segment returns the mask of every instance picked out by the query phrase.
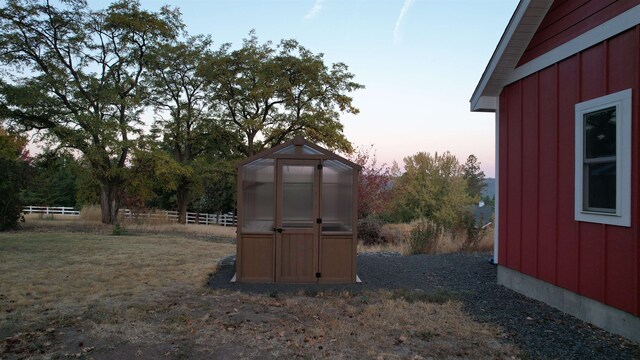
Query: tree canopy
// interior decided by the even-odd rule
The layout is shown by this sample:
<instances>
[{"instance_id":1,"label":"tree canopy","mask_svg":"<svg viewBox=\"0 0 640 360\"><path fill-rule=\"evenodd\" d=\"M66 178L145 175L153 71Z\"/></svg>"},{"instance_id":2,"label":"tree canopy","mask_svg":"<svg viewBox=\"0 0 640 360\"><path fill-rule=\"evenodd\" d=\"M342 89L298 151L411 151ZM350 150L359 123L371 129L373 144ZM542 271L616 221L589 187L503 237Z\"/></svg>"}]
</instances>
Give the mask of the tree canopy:
<instances>
[{"instance_id":1,"label":"tree canopy","mask_svg":"<svg viewBox=\"0 0 640 360\"><path fill-rule=\"evenodd\" d=\"M192 36L186 30L178 10L164 6L155 12L144 9L138 1L118 0L103 9L91 9L85 0L67 0L53 3L35 0L8 0L0 12L0 120L14 131L36 133L36 141L44 141L53 151L68 150L71 157L80 157L76 185L79 200L99 199L104 224L116 222L121 199L135 204L152 200L152 192L174 193L182 222L188 207L228 209L233 187L230 162L284 142L297 135L302 135L331 149L352 152L351 143L344 137L340 116L345 113L358 114L350 94L364 87L353 81L354 76L343 63L326 64L321 53L314 53L293 40L259 43L254 31L235 51L229 43L212 50L212 40L206 36ZM143 121L143 113L156 114L151 129ZM28 195L49 203L45 195L32 190ZM43 173L62 165L52 162L41 169ZM209 196L214 189L225 194L217 199ZM99 196L91 194L98 187Z\"/></svg>"},{"instance_id":2,"label":"tree canopy","mask_svg":"<svg viewBox=\"0 0 640 360\"><path fill-rule=\"evenodd\" d=\"M0 227L0 231L15 229L18 225L18 221L21 215L22 209L22 203L19 194L26 184L26 176L27 165L26 161L27 155L25 148L27 142L26 138L19 135L8 133L4 128L0 127Z\"/></svg>"},{"instance_id":3,"label":"tree canopy","mask_svg":"<svg viewBox=\"0 0 640 360\"><path fill-rule=\"evenodd\" d=\"M141 77L147 69L149 50L160 43L176 36L177 30L182 27L178 12L165 7L158 12L143 11L138 2L121 0L112 4L103 11L92 11L83 0L69 0L56 7L48 3L29 1L10 0L0 12L0 30L3 36L0 42L0 60L14 72L4 71L0 91L0 116L10 121L13 126L24 131L33 129L41 131L42 138L51 140L63 147L75 149L81 152L93 170L93 175L101 185L102 221L110 224L116 219L119 197L126 179L126 166L129 153L141 131L140 113L143 108L144 90L140 85Z\"/></svg>"},{"instance_id":4,"label":"tree canopy","mask_svg":"<svg viewBox=\"0 0 640 360\"><path fill-rule=\"evenodd\" d=\"M181 40L175 40L158 46L151 52L150 69L146 81L150 95L147 101L156 111L156 120L153 126L152 133L162 137L159 146L167 152L178 167L174 173L177 177L175 189L179 223L185 223L188 205L199 176L204 176L203 172L194 170L194 161L204 156L211 158L230 158L233 153L229 146L232 135L220 120L216 110L217 106L208 95L211 90L206 79L200 70L214 55L210 48L211 38L200 36L194 36Z\"/></svg>"},{"instance_id":5,"label":"tree canopy","mask_svg":"<svg viewBox=\"0 0 640 360\"><path fill-rule=\"evenodd\" d=\"M213 101L220 106L222 120L227 122L235 135L234 142L239 152L248 156L286 141L297 135L302 135L308 140L324 144L329 149L351 152L353 147L343 134L343 126L338 119L341 113L357 114L359 110L352 104L350 93L365 87L353 81L354 76L342 62L328 66L324 63L323 54L314 54L294 40L283 40L275 47L270 41L260 45L256 34L252 31L239 50L230 51L230 45L224 45L203 70L211 83Z\"/></svg>"},{"instance_id":6,"label":"tree canopy","mask_svg":"<svg viewBox=\"0 0 640 360\"><path fill-rule=\"evenodd\" d=\"M465 164L463 164L463 176L467 184L467 192L470 197L476 201L480 200L482 197L482 192L487 185L486 185L484 172L480 168L480 164L476 156L472 154L473 155L469 155Z\"/></svg>"},{"instance_id":7,"label":"tree canopy","mask_svg":"<svg viewBox=\"0 0 640 360\"><path fill-rule=\"evenodd\" d=\"M405 173L398 177L394 189L395 210L403 222L421 218L427 218L445 228L451 229L460 223L467 206L473 202L467 193L466 182L463 176L463 169L455 156L448 152L441 154L432 154L421 152L404 158Z\"/></svg>"}]
</instances>

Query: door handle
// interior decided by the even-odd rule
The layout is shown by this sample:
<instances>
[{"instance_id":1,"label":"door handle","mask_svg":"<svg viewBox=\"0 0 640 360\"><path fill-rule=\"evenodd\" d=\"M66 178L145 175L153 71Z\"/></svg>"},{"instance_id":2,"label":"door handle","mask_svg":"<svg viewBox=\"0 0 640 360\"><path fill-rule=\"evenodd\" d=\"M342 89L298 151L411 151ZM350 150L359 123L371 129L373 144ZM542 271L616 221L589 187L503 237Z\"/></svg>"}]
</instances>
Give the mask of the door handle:
<instances>
[{"instance_id":1,"label":"door handle","mask_svg":"<svg viewBox=\"0 0 640 360\"><path fill-rule=\"evenodd\" d=\"M284 230L281 228L273 228L273 231L276 232L276 231L280 233L282 233Z\"/></svg>"}]
</instances>

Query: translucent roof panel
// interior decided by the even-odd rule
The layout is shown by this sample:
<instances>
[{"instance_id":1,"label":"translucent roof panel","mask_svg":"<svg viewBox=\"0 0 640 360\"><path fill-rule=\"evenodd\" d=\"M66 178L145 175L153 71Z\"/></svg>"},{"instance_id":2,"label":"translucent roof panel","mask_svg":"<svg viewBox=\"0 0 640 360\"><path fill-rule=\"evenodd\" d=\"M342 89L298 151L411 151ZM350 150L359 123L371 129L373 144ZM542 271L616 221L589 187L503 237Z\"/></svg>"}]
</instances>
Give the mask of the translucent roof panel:
<instances>
[{"instance_id":1,"label":"translucent roof panel","mask_svg":"<svg viewBox=\"0 0 640 360\"><path fill-rule=\"evenodd\" d=\"M306 145L303 145L302 148L302 153L305 154L321 154L323 153Z\"/></svg>"},{"instance_id":2,"label":"translucent roof panel","mask_svg":"<svg viewBox=\"0 0 640 360\"><path fill-rule=\"evenodd\" d=\"M295 145L289 145L279 150L274 152L274 154L294 154L295 152Z\"/></svg>"},{"instance_id":3,"label":"translucent roof panel","mask_svg":"<svg viewBox=\"0 0 640 360\"><path fill-rule=\"evenodd\" d=\"M307 145L302 145L301 148L301 153L304 154L320 155L323 154L323 153ZM279 150L274 152L276 154L295 154L296 152L296 145L289 145Z\"/></svg>"}]
</instances>

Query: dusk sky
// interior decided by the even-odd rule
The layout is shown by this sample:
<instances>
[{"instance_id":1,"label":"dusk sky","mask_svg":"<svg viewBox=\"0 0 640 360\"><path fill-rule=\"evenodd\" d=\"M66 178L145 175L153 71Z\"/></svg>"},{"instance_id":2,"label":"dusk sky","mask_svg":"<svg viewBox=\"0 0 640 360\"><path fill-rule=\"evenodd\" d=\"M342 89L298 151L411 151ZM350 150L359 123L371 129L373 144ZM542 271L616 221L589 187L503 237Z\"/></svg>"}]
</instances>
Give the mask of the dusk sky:
<instances>
[{"instance_id":1,"label":"dusk sky","mask_svg":"<svg viewBox=\"0 0 640 360\"><path fill-rule=\"evenodd\" d=\"M315 53L324 53L326 63L344 62L356 76L355 80L367 88L354 93L355 105L362 111L356 116L347 115L342 118L347 138L356 146L374 145L379 162L391 163L395 159L401 166L403 157L422 151L433 153L450 150L462 163L470 153L478 157L487 176L494 177L494 114L470 113L468 101L517 4L517 0L291 0L268 1L208 0L188 1L164 1L179 8L191 34L211 34L216 48L224 42L239 46L251 29L255 29L260 42L293 38ZM143 0L143 7L156 11L163 2L155 0Z\"/></svg>"}]
</instances>

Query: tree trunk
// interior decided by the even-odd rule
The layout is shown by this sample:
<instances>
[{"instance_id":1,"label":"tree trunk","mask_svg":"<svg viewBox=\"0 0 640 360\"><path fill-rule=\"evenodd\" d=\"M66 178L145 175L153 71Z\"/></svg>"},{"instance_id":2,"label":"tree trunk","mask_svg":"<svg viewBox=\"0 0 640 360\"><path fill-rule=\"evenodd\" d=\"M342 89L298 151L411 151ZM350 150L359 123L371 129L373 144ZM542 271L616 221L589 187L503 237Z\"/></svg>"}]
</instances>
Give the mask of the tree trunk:
<instances>
[{"instance_id":1,"label":"tree trunk","mask_svg":"<svg viewBox=\"0 0 640 360\"><path fill-rule=\"evenodd\" d=\"M180 184L177 189L177 194L178 216L178 222L182 224L186 224L187 216L187 211L189 192L189 188L187 184Z\"/></svg>"},{"instance_id":2,"label":"tree trunk","mask_svg":"<svg viewBox=\"0 0 640 360\"><path fill-rule=\"evenodd\" d=\"M101 209L102 223L107 224L117 224L118 221L117 218L119 204L117 195L118 189L116 185L107 183L101 185L101 190L100 201Z\"/></svg>"},{"instance_id":3,"label":"tree trunk","mask_svg":"<svg viewBox=\"0 0 640 360\"><path fill-rule=\"evenodd\" d=\"M250 134L247 134L247 139L248 143L247 150L247 156L250 157L254 155L253 142L254 144L254 136Z\"/></svg>"}]
</instances>

